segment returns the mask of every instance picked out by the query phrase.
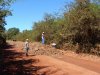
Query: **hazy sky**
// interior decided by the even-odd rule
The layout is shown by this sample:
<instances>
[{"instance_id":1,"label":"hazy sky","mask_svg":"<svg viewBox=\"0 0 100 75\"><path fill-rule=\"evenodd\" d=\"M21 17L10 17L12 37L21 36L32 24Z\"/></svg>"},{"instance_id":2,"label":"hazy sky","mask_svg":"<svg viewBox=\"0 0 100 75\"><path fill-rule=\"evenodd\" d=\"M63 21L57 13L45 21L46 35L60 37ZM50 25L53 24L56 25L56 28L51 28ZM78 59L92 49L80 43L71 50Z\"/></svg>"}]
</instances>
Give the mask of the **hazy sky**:
<instances>
[{"instance_id":1,"label":"hazy sky","mask_svg":"<svg viewBox=\"0 0 100 75\"><path fill-rule=\"evenodd\" d=\"M8 29L14 27L19 28L21 32L22 31L27 29L28 30L32 28L34 22L37 22L43 19L45 13L49 13L54 14L55 12L59 12L59 11L61 12L64 7L64 6L66 3L66 2L68 3L74 1L72 0L17 0L11 7L12 12L13 16L8 16L6 19L7 25L5 26L7 30Z\"/></svg>"}]
</instances>

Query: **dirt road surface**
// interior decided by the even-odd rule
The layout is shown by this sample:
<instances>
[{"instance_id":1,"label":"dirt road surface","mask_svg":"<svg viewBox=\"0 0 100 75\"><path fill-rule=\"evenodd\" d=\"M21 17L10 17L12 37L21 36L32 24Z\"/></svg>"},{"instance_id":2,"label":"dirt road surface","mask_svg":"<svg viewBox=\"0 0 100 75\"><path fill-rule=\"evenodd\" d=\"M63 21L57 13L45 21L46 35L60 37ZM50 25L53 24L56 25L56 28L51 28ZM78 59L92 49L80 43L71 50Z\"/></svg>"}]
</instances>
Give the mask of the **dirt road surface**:
<instances>
[{"instance_id":1,"label":"dirt road surface","mask_svg":"<svg viewBox=\"0 0 100 75\"><path fill-rule=\"evenodd\" d=\"M64 51L59 50L46 45L46 46L39 43L31 43L30 46L29 56L25 56L23 48L23 42L16 42L8 41L9 45L3 50L1 50L0 55L0 75L100 75L100 57L94 56L82 55L78 55L72 52Z\"/></svg>"}]
</instances>

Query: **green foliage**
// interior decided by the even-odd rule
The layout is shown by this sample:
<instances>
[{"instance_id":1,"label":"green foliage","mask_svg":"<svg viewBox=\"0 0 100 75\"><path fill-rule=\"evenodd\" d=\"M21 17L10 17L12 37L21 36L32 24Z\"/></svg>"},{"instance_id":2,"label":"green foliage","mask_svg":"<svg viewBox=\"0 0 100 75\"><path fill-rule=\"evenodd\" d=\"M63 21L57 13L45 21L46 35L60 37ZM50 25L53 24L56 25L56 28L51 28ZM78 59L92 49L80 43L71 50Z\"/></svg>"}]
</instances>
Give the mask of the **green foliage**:
<instances>
[{"instance_id":1,"label":"green foliage","mask_svg":"<svg viewBox=\"0 0 100 75\"><path fill-rule=\"evenodd\" d=\"M19 29L17 28L9 28L7 32L6 31L7 38L8 40L15 39L14 37L19 33Z\"/></svg>"},{"instance_id":2,"label":"green foliage","mask_svg":"<svg viewBox=\"0 0 100 75\"><path fill-rule=\"evenodd\" d=\"M0 46L3 46L4 45L6 40L6 36L4 36L5 34L5 27L4 27L6 24L5 17L9 16L10 14L11 16L11 13L9 9L10 5L16 0L0 0Z\"/></svg>"},{"instance_id":3,"label":"green foliage","mask_svg":"<svg viewBox=\"0 0 100 75\"><path fill-rule=\"evenodd\" d=\"M33 30L34 34L35 33L34 37L36 41L41 41L41 38L42 32L45 32L45 35L46 43L49 44L53 42L59 43L58 42L60 38L61 37L57 37L60 36L61 32L59 31L63 30L61 28L63 25L63 19L59 18L57 18L54 16L50 14L45 14L44 20L37 23L34 23ZM59 20L59 24L58 22ZM57 39L58 39L58 40L57 41Z\"/></svg>"},{"instance_id":4,"label":"green foliage","mask_svg":"<svg viewBox=\"0 0 100 75\"><path fill-rule=\"evenodd\" d=\"M5 17L10 16L8 15L12 15L10 10L9 9L10 5L16 0L0 0L0 30L1 32L5 30L4 26L6 25Z\"/></svg>"},{"instance_id":5,"label":"green foliage","mask_svg":"<svg viewBox=\"0 0 100 75\"><path fill-rule=\"evenodd\" d=\"M74 34L73 40L71 40L75 43L79 43L80 49L79 49L80 51L78 52L90 52L91 48L91 47L95 47L96 43L100 43L100 40L97 39L100 37L98 37L100 29L100 22L98 21L100 18L99 14L100 10L98 6L95 7L95 4L91 4L89 1L89 0L88 1L78 2L77 2L76 6L74 6L72 10L68 13L68 16L64 16L70 19L68 20L69 28L69 29L72 34ZM95 10L97 11L94 11Z\"/></svg>"},{"instance_id":6,"label":"green foliage","mask_svg":"<svg viewBox=\"0 0 100 75\"><path fill-rule=\"evenodd\" d=\"M64 17L57 18L51 15L46 14L44 18L44 21L39 22L34 26L33 31L37 33L37 37L35 38L40 39L37 41L40 41L41 37L41 33L44 31L45 32L45 36L46 40L47 43L56 42L59 47L61 47L66 43L70 43L68 42L75 44L75 43L79 43L81 49L80 49L81 51L79 52L90 52L90 48L93 47L95 47L96 43L100 43L100 39L99 41L100 35L99 37L100 33L99 34L100 30L100 21L99 23L100 17L100 5L99 5L96 3L92 2L92 3L88 0L81 0L83 1L76 0L76 4L75 2L74 4L70 6L70 10L64 13Z\"/></svg>"},{"instance_id":7,"label":"green foliage","mask_svg":"<svg viewBox=\"0 0 100 75\"><path fill-rule=\"evenodd\" d=\"M31 40L32 42L33 40L41 42L41 36L42 32L46 32L45 33L46 44L49 44L54 42L56 43L58 48L62 48L66 45L67 47L66 43L71 44L71 46L72 46L78 43L79 46L77 47L80 48L76 50L79 52L84 52L88 53L91 52L91 47L96 47L96 44L100 43L100 38L99 40L100 36L100 0L94 0L96 1L92 0L91 1L89 0L75 0L75 2L70 5L69 4L68 10L64 12L63 16L58 16L46 13L44 16L44 19L38 22L35 22L33 25L33 29L31 30L25 31L21 33L16 37L22 39L20 40L25 40L27 38Z\"/></svg>"},{"instance_id":8,"label":"green foliage","mask_svg":"<svg viewBox=\"0 0 100 75\"><path fill-rule=\"evenodd\" d=\"M30 41L34 41L33 37L34 39L33 34L35 34L31 31L33 30L23 30L25 31L21 32L15 36L16 40L22 41L26 41L24 40L29 39Z\"/></svg>"}]
</instances>

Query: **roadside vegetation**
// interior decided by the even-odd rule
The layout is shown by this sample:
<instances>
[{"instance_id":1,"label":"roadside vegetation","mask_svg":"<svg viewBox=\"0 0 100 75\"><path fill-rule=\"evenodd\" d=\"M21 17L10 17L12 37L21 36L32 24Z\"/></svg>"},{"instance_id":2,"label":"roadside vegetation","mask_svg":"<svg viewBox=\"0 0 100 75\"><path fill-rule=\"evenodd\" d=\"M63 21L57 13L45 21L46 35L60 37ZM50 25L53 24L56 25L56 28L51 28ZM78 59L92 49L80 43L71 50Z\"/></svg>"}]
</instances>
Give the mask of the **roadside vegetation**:
<instances>
[{"instance_id":1,"label":"roadside vegetation","mask_svg":"<svg viewBox=\"0 0 100 75\"><path fill-rule=\"evenodd\" d=\"M40 21L34 23L33 26L32 30L25 30L22 32L17 31L19 32L17 33L12 35L12 34L7 35L7 38L11 40L15 39L20 41L24 41L27 37L30 41L36 41L41 42L41 36L42 32L46 32L45 33L46 44L50 44L54 42L55 43L57 44L57 48L60 48L66 50L73 50L77 53L92 53L98 55L100 55L100 0L76 0L72 3L68 4L65 5L65 8L63 12L64 13L59 16L48 13L44 14L44 19ZM7 34L11 32L9 32L10 29L7 32ZM14 30L16 30L15 28Z\"/></svg>"}]
</instances>

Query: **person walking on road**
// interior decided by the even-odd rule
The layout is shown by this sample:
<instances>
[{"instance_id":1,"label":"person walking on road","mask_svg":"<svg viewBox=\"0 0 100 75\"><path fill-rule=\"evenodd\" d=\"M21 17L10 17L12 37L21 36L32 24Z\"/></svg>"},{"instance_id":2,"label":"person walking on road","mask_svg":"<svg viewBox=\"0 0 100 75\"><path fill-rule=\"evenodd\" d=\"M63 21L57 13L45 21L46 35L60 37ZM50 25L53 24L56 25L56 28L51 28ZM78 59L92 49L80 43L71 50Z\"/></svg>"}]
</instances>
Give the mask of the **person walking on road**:
<instances>
[{"instance_id":1,"label":"person walking on road","mask_svg":"<svg viewBox=\"0 0 100 75\"><path fill-rule=\"evenodd\" d=\"M28 56L29 46L29 40L27 38L24 44L25 54L27 56Z\"/></svg>"}]
</instances>

